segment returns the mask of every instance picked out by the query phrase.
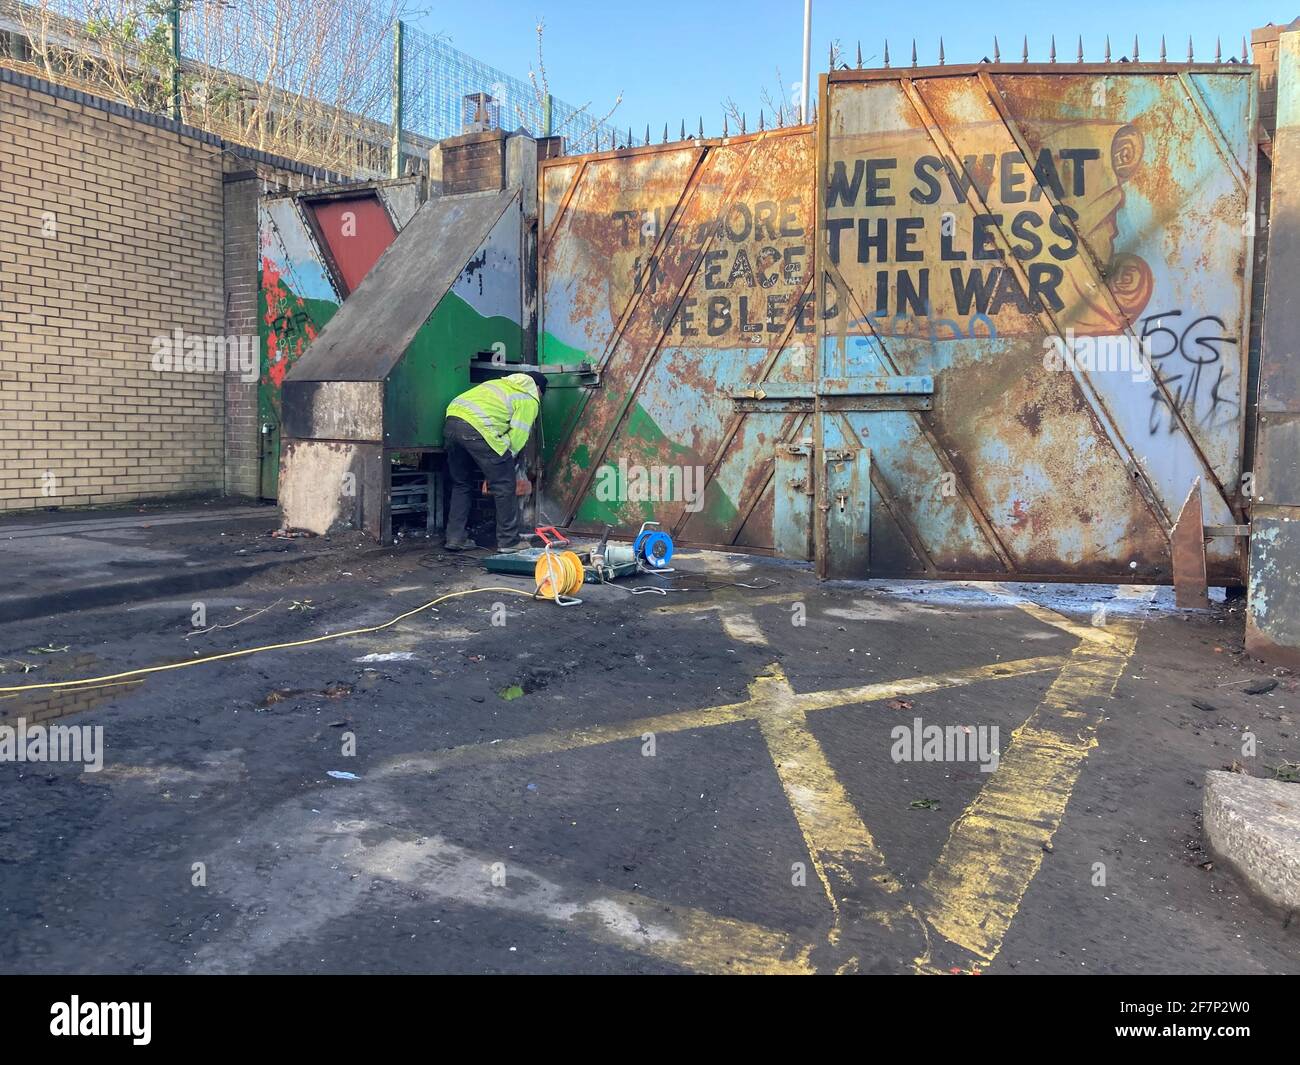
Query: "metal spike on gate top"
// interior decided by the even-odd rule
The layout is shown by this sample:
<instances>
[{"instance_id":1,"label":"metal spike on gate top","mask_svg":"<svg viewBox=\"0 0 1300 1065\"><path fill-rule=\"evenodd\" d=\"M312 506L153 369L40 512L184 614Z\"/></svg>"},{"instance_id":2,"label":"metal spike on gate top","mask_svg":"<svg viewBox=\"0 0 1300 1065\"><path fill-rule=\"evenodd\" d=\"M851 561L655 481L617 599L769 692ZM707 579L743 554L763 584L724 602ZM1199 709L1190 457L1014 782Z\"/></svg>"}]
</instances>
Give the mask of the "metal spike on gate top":
<instances>
[{"instance_id":1,"label":"metal spike on gate top","mask_svg":"<svg viewBox=\"0 0 1300 1065\"><path fill-rule=\"evenodd\" d=\"M1187 62L1190 64L1194 62L1194 50L1192 37L1189 34L1188 47L1188 51Z\"/></svg>"},{"instance_id":2,"label":"metal spike on gate top","mask_svg":"<svg viewBox=\"0 0 1300 1065\"><path fill-rule=\"evenodd\" d=\"M1023 38L1022 59L1022 63L1028 63L1029 59L1029 55L1027 39L1027 35Z\"/></svg>"},{"instance_id":3,"label":"metal spike on gate top","mask_svg":"<svg viewBox=\"0 0 1300 1065\"><path fill-rule=\"evenodd\" d=\"M669 135L667 122L665 123L663 133L663 143L667 144Z\"/></svg>"},{"instance_id":4,"label":"metal spike on gate top","mask_svg":"<svg viewBox=\"0 0 1300 1065\"><path fill-rule=\"evenodd\" d=\"M856 68L860 70L863 66L862 53L860 39L856 46Z\"/></svg>"},{"instance_id":5,"label":"metal spike on gate top","mask_svg":"<svg viewBox=\"0 0 1300 1065\"><path fill-rule=\"evenodd\" d=\"M740 118L740 132L742 135L746 133L746 114L742 111Z\"/></svg>"},{"instance_id":6,"label":"metal spike on gate top","mask_svg":"<svg viewBox=\"0 0 1300 1065\"><path fill-rule=\"evenodd\" d=\"M1164 34L1161 37L1161 42L1159 60L1163 63L1167 61L1166 44Z\"/></svg>"},{"instance_id":7,"label":"metal spike on gate top","mask_svg":"<svg viewBox=\"0 0 1300 1065\"><path fill-rule=\"evenodd\" d=\"M939 57L938 62L940 66L945 65L945 59L943 39L940 36L939 45Z\"/></svg>"},{"instance_id":8,"label":"metal spike on gate top","mask_svg":"<svg viewBox=\"0 0 1300 1065\"><path fill-rule=\"evenodd\" d=\"M1104 57L1104 61L1109 64L1112 60L1111 47L1108 34L1106 35L1105 42Z\"/></svg>"},{"instance_id":9,"label":"metal spike on gate top","mask_svg":"<svg viewBox=\"0 0 1300 1065\"><path fill-rule=\"evenodd\" d=\"M1080 34L1078 38L1077 55L1076 62L1081 65L1084 61L1082 38Z\"/></svg>"},{"instance_id":10,"label":"metal spike on gate top","mask_svg":"<svg viewBox=\"0 0 1300 1065\"><path fill-rule=\"evenodd\" d=\"M835 45L833 41L829 47L829 70L834 71L835 67Z\"/></svg>"},{"instance_id":11,"label":"metal spike on gate top","mask_svg":"<svg viewBox=\"0 0 1300 1065\"><path fill-rule=\"evenodd\" d=\"M1241 54L1243 63L1249 63L1249 54L1247 48L1247 44L1245 36L1243 34L1242 41L1242 47Z\"/></svg>"},{"instance_id":12,"label":"metal spike on gate top","mask_svg":"<svg viewBox=\"0 0 1300 1065\"><path fill-rule=\"evenodd\" d=\"M912 67L917 67L917 51L915 38L913 38L912 43L911 63Z\"/></svg>"},{"instance_id":13,"label":"metal spike on gate top","mask_svg":"<svg viewBox=\"0 0 1300 1065\"><path fill-rule=\"evenodd\" d=\"M995 34L993 45L994 43L993 54L993 63L1000 63L1000 55L999 44L997 36Z\"/></svg>"},{"instance_id":14,"label":"metal spike on gate top","mask_svg":"<svg viewBox=\"0 0 1300 1065\"><path fill-rule=\"evenodd\" d=\"M684 117L681 121L680 131L680 135L679 139L683 141L686 139Z\"/></svg>"},{"instance_id":15,"label":"metal spike on gate top","mask_svg":"<svg viewBox=\"0 0 1300 1065\"><path fill-rule=\"evenodd\" d=\"M633 136L631 127L629 126L627 135L627 139L626 146L629 148L633 147Z\"/></svg>"},{"instance_id":16,"label":"metal spike on gate top","mask_svg":"<svg viewBox=\"0 0 1300 1065\"><path fill-rule=\"evenodd\" d=\"M765 128L764 110L760 107L759 121L758 130L762 132Z\"/></svg>"},{"instance_id":17,"label":"metal spike on gate top","mask_svg":"<svg viewBox=\"0 0 1300 1065\"><path fill-rule=\"evenodd\" d=\"M1133 61L1137 63L1140 59L1138 35L1135 35L1133 45Z\"/></svg>"},{"instance_id":18,"label":"metal spike on gate top","mask_svg":"<svg viewBox=\"0 0 1300 1065\"><path fill-rule=\"evenodd\" d=\"M1217 64L1222 62L1221 38L1216 35L1215 62Z\"/></svg>"},{"instance_id":19,"label":"metal spike on gate top","mask_svg":"<svg viewBox=\"0 0 1300 1065\"><path fill-rule=\"evenodd\" d=\"M644 144L648 147L651 143L650 128L648 124L647 124L645 132Z\"/></svg>"},{"instance_id":20,"label":"metal spike on gate top","mask_svg":"<svg viewBox=\"0 0 1300 1065\"><path fill-rule=\"evenodd\" d=\"M888 41L886 39L884 43L883 64L885 68L890 68L890 58Z\"/></svg>"},{"instance_id":21,"label":"metal spike on gate top","mask_svg":"<svg viewBox=\"0 0 1300 1065\"><path fill-rule=\"evenodd\" d=\"M1049 53L1049 63L1056 63L1056 50L1054 34L1052 34Z\"/></svg>"},{"instance_id":22,"label":"metal spike on gate top","mask_svg":"<svg viewBox=\"0 0 1300 1065\"><path fill-rule=\"evenodd\" d=\"M702 115L700 115L698 123L698 139L702 140L704 139L704 135L702 119Z\"/></svg>"}]
</instances>

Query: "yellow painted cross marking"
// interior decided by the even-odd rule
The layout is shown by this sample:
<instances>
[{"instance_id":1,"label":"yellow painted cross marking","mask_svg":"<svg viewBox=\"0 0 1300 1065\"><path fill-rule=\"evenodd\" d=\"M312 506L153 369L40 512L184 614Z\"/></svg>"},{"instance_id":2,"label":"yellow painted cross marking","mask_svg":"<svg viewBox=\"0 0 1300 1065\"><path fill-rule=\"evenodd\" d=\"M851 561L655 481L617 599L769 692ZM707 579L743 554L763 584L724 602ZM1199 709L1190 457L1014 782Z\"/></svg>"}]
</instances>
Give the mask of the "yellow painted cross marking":
<instances>
[{"instance_id":1,"label":"yellow painted cross marking","mask_svg":"<svg viewBox=\"0 0 1300 1065\"><path fill-rule=\"evenodd\" d=\"M1101 703L1109 698L1136 645L1138 623L1118 619L1103 627L1089 626L992 586L993 594L1038 620L1067 632L1081 641L1069 656L1040 656L903 679L798 694L776 664L748 685L748 697L738 702L459 747L391 760L370 776L397 776L589 748L620 741L748 721L757 723L835 919L828 942L836 943L852 919L893 927L902 918L923 934L926 948L913 964L919 972L935 971L933 930L944 942L937 947L969 967L985 965L995 957L1060 823L1103 714ZM997 769L952 828L939 859L917 894L896 879L806 721L811 712L954 688L989 680L1028 675L1061 670L1035 711L1015 731ZM675 905L657 920L680 931L653 950L637 941L636 948L705 971L809 971L811 946L797 951L787 934ZM664 613L735 612L736 600L729 597L662 608ZM790 595L745 597L744 605L790 602ZM849 890L867 904L849 915L843 910ZM619 895L619 905L646 907L649 900ZM839 969L854 969L857 959L850 957Z\"/></svg>"},{"instance_id":2,"label":"yellow painted cross marking","mask_svg":"<svg viewBox=\"0 0 1300 1065\"><path fill-rule=\"evenodd\" d=\"M1031 717L1015 731L997 770L956 823L923 891L930 901L922 909L935 931L985 965L996 956L1028 887L1041 866L1045 845L1050 843L1059 826L1085 758L1096 743L1095 734L1104 713L1100 703L1109 698L1136 645L1137 624L1115 621L1106 627L1079 633L1083 638ZM926 969L929 961L918 958L918 968ZM1027 611L1041 617L1041 607Z\"/></svg>"}]
</instances>

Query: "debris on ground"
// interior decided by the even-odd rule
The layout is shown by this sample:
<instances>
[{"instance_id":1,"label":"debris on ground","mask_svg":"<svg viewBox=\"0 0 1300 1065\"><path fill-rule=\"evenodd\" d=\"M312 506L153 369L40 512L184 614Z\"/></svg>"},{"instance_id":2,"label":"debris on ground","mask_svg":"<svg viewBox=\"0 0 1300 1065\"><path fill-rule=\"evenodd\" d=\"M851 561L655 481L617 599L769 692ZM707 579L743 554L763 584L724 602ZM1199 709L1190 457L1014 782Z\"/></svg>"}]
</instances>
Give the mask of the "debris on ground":
<instances>
[{"instance_id":1,"label":"debris on ground","mask_svg":"<svg viewBox=\"0 0 1300 1065\"><path fill-rule=\"evenodd\" d=\"M265 708L285 700L301 696L315 696L334 700L341 699L353 693L352 685L337 682L322 689L292 689L284 688L274 689L258 702L257 706Z\"/></svg>"}]
</instances>

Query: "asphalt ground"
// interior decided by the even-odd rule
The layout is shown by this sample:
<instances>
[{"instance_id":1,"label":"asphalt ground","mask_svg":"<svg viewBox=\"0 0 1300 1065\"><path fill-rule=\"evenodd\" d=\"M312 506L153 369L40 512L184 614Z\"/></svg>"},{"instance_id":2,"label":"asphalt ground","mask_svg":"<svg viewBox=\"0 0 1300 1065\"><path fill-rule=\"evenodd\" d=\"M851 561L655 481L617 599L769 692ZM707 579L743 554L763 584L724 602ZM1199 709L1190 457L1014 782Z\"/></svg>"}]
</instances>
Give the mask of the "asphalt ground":
<instances>
[{"instance_id":1,"label":"asphalt ground","mask_svg":"<svg viewBox=\"0 0 1300 1065\"><path fill-rule=\"evenodd\" d=\"M695 589L633 596L629 584L584 587L581 605L565 608L502 591L460 596L377 631L71 688L0 693L2 721L102 727L103 769L66 762L0 762L0 972L30 973L333 972L709 972L1300 973L1300 931L1200 849L1202 774L1233 765L1260 776L1299 759L1294 682L1242 654L1240 605L1220 602L1207 612L1173 612L1166 589L820 582L798 565L688 552L671 579L636 581ZM264 569L229 587L0 624L0 687L67 681L375 626L446 593L486 586L531 590L530 583L483 574L474 559L413 545L361 560L340 550L292 567ZM953 738L927 755L920 740L937 724ZM1244 688L1272 678L1275 689L1252 696Z\"/></svg>"}]
</instances>

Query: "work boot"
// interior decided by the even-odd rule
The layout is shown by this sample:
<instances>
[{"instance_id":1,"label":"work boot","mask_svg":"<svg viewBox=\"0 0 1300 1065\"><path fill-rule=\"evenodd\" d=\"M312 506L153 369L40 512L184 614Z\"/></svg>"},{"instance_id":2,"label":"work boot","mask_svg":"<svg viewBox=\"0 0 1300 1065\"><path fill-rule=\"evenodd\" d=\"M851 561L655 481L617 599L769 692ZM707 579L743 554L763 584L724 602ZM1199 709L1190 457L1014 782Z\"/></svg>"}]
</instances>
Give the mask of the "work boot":
<instances>
[{"instance_id":1,"label":"work boot","mask_svg":"<svg viewBox=\"0 0 1300 1065\"><path fill-rule=\"evenodd\" d=\"M448 538L444 544L444 549L449 551L456 552L468 550L474 546L471 542L465 539L454 539Z\"/></svg>"},{"instance_id":2,"label":"work boot","mask_svg":"<svg viewBox=\"0 0 1300 1065\"><path fill-rule=\"evenodd\" d=\"M499 546L497 549L499 553L516 553L528 549L528 544L521 539L517 539L510 544Z\"/></svg>"}]
</instances>

